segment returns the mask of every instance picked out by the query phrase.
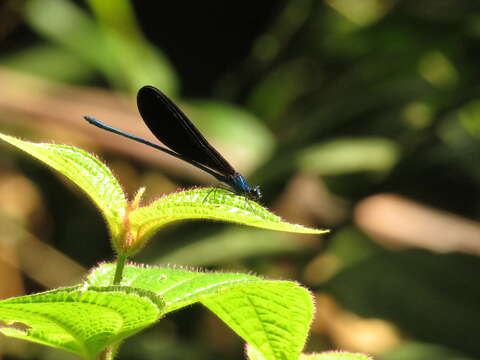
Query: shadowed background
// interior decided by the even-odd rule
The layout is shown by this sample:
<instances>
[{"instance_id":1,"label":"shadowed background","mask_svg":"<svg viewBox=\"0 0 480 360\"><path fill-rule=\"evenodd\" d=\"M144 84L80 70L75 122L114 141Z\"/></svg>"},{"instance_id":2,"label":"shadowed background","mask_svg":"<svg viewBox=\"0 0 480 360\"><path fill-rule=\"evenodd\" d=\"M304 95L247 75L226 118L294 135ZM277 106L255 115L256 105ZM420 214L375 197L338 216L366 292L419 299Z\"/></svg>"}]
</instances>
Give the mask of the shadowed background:
<instances>
[{"instance_id":1,"label":"shadowed background","mask_svg":"<svg viewBox=\"0 0 480 360\"><path fill-rule=\"evenodd\" d=\"M230 2L129 2L125 0L6 0L0 6L0 131L26 139L76 145L99 155L111 167L129 195L145 185L147 202L180 188L214 184L214 179L177 159L88 125L81 117L88 114L114 126L154 141L135 108L135 94L142 85L153 85L170 95L228 160L254 184L261 184L264 204L289 221L333 230L326 237L298 236L217 223L185 222L164 228L134 261L254 272L272 278L297 280L310 288L316 297L317 314L306 351L340 349L370 353L380 360L480 359L478 335L480 292L476 286L480 251L480 86L480 4L474 0L358 0ZM78 282L93 265L113 258L103 221L92 204L67 181L7 144L0 144L0 297L15 296ZM229 329L200 306L176 313L126 342L118 359L243 359L243 344ZM1 359L68 359L70 355L36 345L0 338Z\"/></svg>"}]
</instances>

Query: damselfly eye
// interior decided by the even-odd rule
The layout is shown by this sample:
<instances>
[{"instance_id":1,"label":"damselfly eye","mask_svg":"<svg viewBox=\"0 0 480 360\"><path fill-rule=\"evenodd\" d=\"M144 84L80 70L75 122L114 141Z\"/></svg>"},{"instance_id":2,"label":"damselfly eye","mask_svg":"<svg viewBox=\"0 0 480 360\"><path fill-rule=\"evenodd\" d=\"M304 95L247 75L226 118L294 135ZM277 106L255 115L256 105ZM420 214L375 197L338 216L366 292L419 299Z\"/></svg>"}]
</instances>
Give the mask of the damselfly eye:
<instances>
[{"instance_id":1,"label":"damselfly eye","mask_svg":"<svg viewBox=\"0 0 480 360\"><path fill-rule=\"evenodd\" d=\"M250 193L250 197L257 200L260 199L261 199L262 195L260 189L260 188L258 185L251 188Z\"/></svg>"}]
</instances>

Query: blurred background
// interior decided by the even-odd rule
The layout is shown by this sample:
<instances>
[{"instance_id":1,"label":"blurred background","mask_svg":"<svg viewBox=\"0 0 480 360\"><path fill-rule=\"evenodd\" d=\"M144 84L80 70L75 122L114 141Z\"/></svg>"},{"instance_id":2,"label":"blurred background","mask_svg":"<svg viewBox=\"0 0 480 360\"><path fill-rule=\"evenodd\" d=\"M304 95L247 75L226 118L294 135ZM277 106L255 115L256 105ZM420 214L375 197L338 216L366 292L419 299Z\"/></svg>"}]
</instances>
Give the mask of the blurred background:
<instances>
[{"instance_id":1,"label":"blurred background","mask_svg":"<svg viewBox=\"0 0 480 360\"><path fill-rule=\"evenodd\" d=\"M85 124L81 116L90 115L119 128L154 141L135 108L135 94L142 85L153 84L171 96L227 159L254 184L261 184L265 205L289 221L332 230L323 237L293 235L219 223L185 222L164 228L134 261L152 264L171 264L237 271L250 271L275 279L294 279L308 286L315 295L317 311L306 351L338 349L370 353L380 360L480 360L480 292L478 284L480 244L480 2L473 0L327 0L156 2L117 0L4 0L0 6L0 132L32 140L76 145L99 155L112 168L130 197L140 186L147 186L147 202L180 188L214 184L214 179L193 167L157 151ZM104 222L92 204L72 184L10 145L0 144L0 297L5 298L80 282L88 268L113 258ZM118 359L243 359L243 343L234 333L199 305L174 314L125 343ZM75 359L62 352L1 337L0 359Z\"/></svg>"}]
</instances>

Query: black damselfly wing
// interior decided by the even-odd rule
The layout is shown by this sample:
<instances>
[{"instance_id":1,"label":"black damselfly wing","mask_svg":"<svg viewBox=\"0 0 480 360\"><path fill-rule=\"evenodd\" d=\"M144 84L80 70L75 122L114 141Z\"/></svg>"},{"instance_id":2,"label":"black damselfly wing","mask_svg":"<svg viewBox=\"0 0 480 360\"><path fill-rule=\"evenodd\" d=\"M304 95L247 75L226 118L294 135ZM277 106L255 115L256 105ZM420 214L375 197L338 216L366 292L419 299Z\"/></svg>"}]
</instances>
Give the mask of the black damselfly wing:
<instances>
[{"instance_id":1,"label":"black damselfly wing","mask_svg":"<svg viewBox=\"0 0 480 360\"><path fill-rule=\"evenodd\" d=\"M152 86L144 86L139 91L137 97L137 103L139 111L145 123L154 135L164 144L174 151L186 157L206 166L215 171L226 176L233 176L237 173L227 161L205 138L182 111L164 94L159 90Z\"/></svg>"}]
</instances>

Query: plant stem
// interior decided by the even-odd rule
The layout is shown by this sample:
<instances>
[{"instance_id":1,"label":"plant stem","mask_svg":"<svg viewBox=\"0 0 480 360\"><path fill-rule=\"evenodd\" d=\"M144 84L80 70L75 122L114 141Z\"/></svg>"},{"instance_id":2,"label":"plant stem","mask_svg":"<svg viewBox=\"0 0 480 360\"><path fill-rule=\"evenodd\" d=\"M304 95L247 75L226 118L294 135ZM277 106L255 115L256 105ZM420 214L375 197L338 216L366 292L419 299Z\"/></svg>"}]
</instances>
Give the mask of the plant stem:
<instances>
[{"instance_id":1,"label":"plant stem","mask_svg":"<svg viewBox=\"0 0 480 360\"><path fill-rule=\"evenodd\" d=\"M114 278L113 285L119 285L122 279L123 271L127 259L127 255L118 255L116 261L116 266ZM114 344L109 346L99 355L98 360L113 360L115 356L117 348L118 348L119 344Z\"/></svg>"},{"instance_id":2,"label":"plant stem","mask_svg":"<svg viewBox=\"0 0 480 360\"><path fill-rule=\"evenodd\" d=\"M116 264L116 268L113 283L113 285L119 285L122 279L123 272L125 264L127 259L127 255L120 255L117 257Z\"/></svg>"},{"instance_id":3,"label":"plant stem","mask_svg":"<svg viewBox=\"0 0 480 360\"><path fill-rule=\"evenodd\" d=\"M111 347L108 347L99 355L98 360L112 360L113 358L113 353Z\"/></svg>"}]
</instances>

